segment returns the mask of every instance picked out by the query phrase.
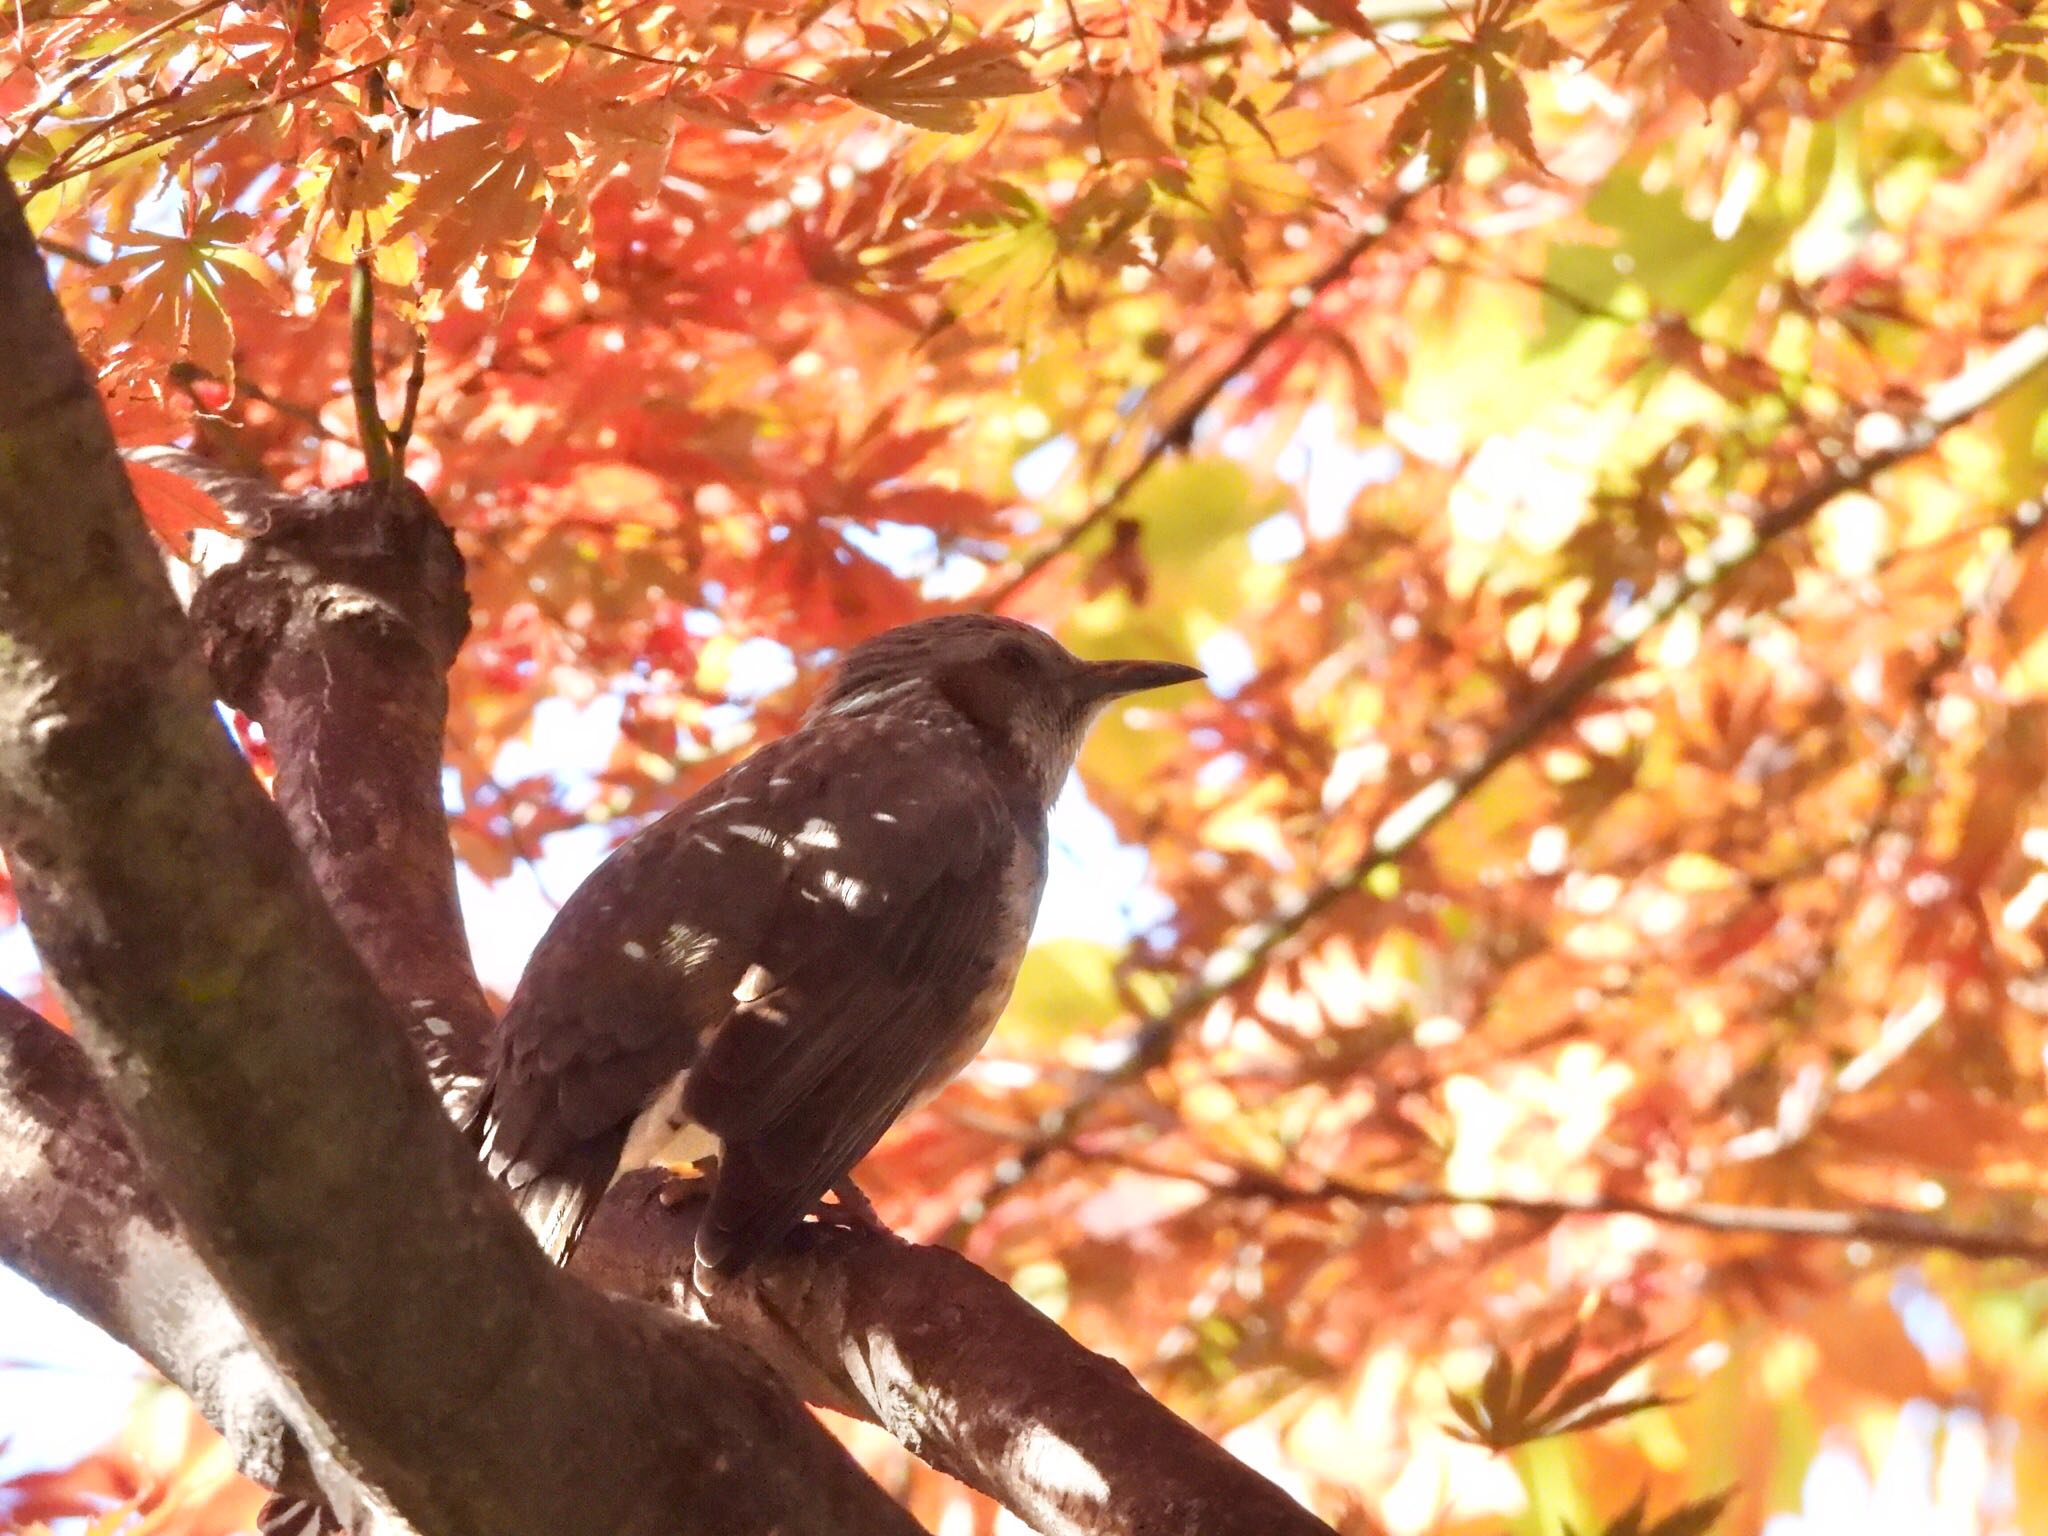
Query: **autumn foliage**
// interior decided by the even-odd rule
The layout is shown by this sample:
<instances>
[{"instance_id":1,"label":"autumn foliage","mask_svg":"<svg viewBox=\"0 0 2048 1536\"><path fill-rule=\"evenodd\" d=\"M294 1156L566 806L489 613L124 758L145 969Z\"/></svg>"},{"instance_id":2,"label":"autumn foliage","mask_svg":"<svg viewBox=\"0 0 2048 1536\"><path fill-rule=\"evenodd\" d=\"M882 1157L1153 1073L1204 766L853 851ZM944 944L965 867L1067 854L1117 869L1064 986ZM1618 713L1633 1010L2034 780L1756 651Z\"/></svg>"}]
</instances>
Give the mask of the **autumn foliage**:
<instances>
[{"instance_id":1,"label":"autumn foliage","mask_svg":"<svg viewBox=\"0 0 2048 1536\"><path fill-rule=\"evenodd\" d=\"M458 854L481 881L506 880L572 827L630 830L792 719L837 647L949 604L1000 605L1090 653L1177 656L1210 666L1214 696L1105 723L1081 762L1085 793L1147 861L1128 931L1044 942L984 1060L865 1165L891 1221L957 1243L1349 1532L1761 1530L1822 1457L1985 1536L2048 1523L2048 1104L2048 541L2033 538L2048 449L2039 335L2048 284L2048 31L2005 0L1044 0L678 5L669 0L28 0L1 42L8 159L125 445L181 444L296 487L402 462L459 531L475 606L447 743ZM869 1430L848 1430L930 1525L991 1530L994 1513ZM174 557L227 516L171 471L138 464L136 491ZM604 759L583 775L516 749L549 699L573 704ZM248 1511L223 1494L198 1519L140 1530L230 1530ZM139 1484L112 1477L99 1508L139 1508Z\"/></svg>"}]
</instances>

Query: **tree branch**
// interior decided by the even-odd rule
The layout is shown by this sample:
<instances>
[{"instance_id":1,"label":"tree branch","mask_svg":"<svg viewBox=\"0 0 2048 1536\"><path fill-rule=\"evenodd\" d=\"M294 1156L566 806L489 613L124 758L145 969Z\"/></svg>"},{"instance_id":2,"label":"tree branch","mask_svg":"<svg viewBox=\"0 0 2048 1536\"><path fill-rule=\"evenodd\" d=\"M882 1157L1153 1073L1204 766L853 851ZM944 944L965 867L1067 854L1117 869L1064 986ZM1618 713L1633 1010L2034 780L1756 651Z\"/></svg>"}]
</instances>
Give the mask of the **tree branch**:
<instances>
[{"instance_id":1,"label":"tree branch","mask_svg":"<svg viewBox=\"0 0 2048 1536\"><path fill-rule=\"evenodd\" d=\"M650 1179L614 1192L579 1246L578 1276L714 1326L751 1348L812 1401L883 1424L917 1453L1050 1532L1135 1533L1194 1509L1205 1531L1256 1517L1259 1530L1325 1532L1325 1528L1144 1393L1127 1372L1079 1346L1001 1283L956 1257L879 1238L812 1233L796 1252L705 1298L689 1290L694 1219L650 1200ZM241 560L209 576L192 605L224 692L263 723L278 764L277 799L330 904L391 997L408 1000L474 989L454 903L438 759L447 699L441 679L464 623L460 564L432 509L415 490L365 486L270 502ZM457 1013L457 1044L483 1040L481 998Z\"/></svg>"},{"instance_id":2,"label":"tree branch","mask_svg":"<svg viewBox=\"0 0 2048 1536\"><path fill-rule=\"evenodd\" d=\"M619 1190L585 1239L579 1275L717 1327L755 1350L816 1401L881 1422L935 1465L992 1494L1048 1532L1133 1533L1167 1527L1327 1534L1327 1528L1149 1397L1124 1370L1082 1348L1003 1285L957 1257L872 1236L818 1231L748 1284L724 1286L709 1300L688 1290L693 1222L652 1202L644 1186ZM223 693L263 723L279 767L276 800L350 940L394 998L416 1002L415 1023L452 1017L457 1027L426 1041L479 1046L488 1027L456 915L438 777L447 667L465 623L460 563L434 511L413 488L362 485L295 499L241 483L214 485L196 463L165 460L246 512L257 527L238 560L209 576L192 605ZM88 1249L127 1228L133 1206L155 1202L124 1144L127 1199L68 1206L70 1232L18 1225L25 1266L119 1332L123 1315L92 1304L90 1280L51 1266L47 1250ZM68 1124L114 1126L75 1048L21 1010L73 1063L70 1100L35 1128L42 1145Z\"/></svg>"},{"instance_id":3,"label":"tree branch","mask_svg":"<svg viewBox=\"0 0 2048 1536\"><path fill-rule=\"evenodd\" d=\"M1373 28L1428 23L1454 18L1473 9L1472 0L1364 0L1358 11ZM1260 23L1209 29L1200 37L1164 48L1160 60L1169 67L1197 63L1221 57L1234 57L1244 51ZM1297 48L1333 39L1340 44L1362 48L1370 45L1355 32L1320 21L1310 21L1292 28L1292 44Z\"/></svg>"},{"instance_id":4,"label":"tree branch","mask_svg":"<svg viewBox=\"0 0 2048 1536\"><path fill-rule=\"evenodd\" d=\"M670 1308L739 1339L813 1402L882 1424L916 1453L1050 1532L1136 1532L1180 1508L1261 1510L1262 1530L1320 1532L1325 1528L1148 1396L1126 1372L1079 1346L1003 1285L964 1261L880 1239L857 1241L826 1233L707 1299L689 1290L694 1221L649 1199L650 1180L614 1191L581 1243L575 1273L601 1287ZM472 990L449 874L448 838L439 798L439 753L446 701L441 679L463 622L461 569L432 509L417 492L363 485L276 505L241 561L211 576L192 607L226 693L263 722L279 767L276 799L358 949L397 999L436 995L436 982L456 968ZM1108 1484L1098 1495L1071 1487L1073 1461L1045 1447L1072 1446ZM459 1042L482 1041L480 997L455 1034Z\"/></svg>"},{"instance_id":5,"label":"tree branch","mask_svg":"<svg viewBox=\"0 0 2048 1536\"><path fill-rule=\"evenodd\" d=\"M209 575L195 596L191 612L222 697L261 723L277 763L276 801L331 911L389 998L404 1012L444 1103L459 1119L476 1095L493 1020L469 960L441 791L448 668L468 628L462 557L431 503L410 483L369 482L275 502L237 561Z\"/></svg>"},{"instance_id":6,"label":"tree branch","mask_svg":"<svg viewBox=\"0 0 2048 1536\"><path fill-rule=\"evenodd\" d=\"M1116 516L1140 483L1170 453L1186 449L1200 420L1230 383L1250 370L1313 306L1315 300L1343 277L1401 221L1415 194L1399 192L1363 225L1305 285L1289 293L1284 307L1238 346L1232 354L1152 435L1136 463L1084 514L1017 561L1010 572L972 600L975 608L997 611L1050 564L1071 550L1089 531Z\"/></svg>"},{"instance_id":7,"label":"tree branch","mask_svg":"<svg viewBox=\"0 0 2048 1536\"><path fill-rule=\"evenodd\" d=\"M1114 1062L1089 1074L1073 1095L1039 1121L1039 1132L1002 1163L980 1192L964 1204L951 1229L955 1237L1036 1170L1111 1095L1166 1060L1180 1035L1220 999L1258 974L1269 958L1338 901L1361 888L1379 871L1397 866L1433 828L1512 761L1574 715L1581 705L1627 665L1643 637L1695 599L1717 588L1777 540L1803 526L1836 496L1868 485L1879 473L1929 448L1944 434L2048 366L2048 323L2021 332L1989 356L1930 391L1917 418L1897 427L1891 446L1863 455L1845 452L1798 492L1751 519L1730 519L1709 547L1666 574L1611 622L1605 634L1505 721L1473 759L1425 785L1380 819L1362 857L1283 901L1271 916L1242 930L1158 1011L1135 1024Z\"/></svg>"},{"instance_id":8,"label":"tree branch","mask_svg":"<svg viewBox=\"0 0 2048 1536\"><path fill-rule=\"evenodd\" d=\"M1943 1251L1981 1260L2013 1258L2048 1267L2048 1238L2005 1229L1971 1229L1938 1222L1918 1212L1886 1207L1841 1210L1714 1203L1668 1204L1619 1195L1528 1197L1460 1193L1417 1185L1375 1186L1322 1174L1303 1184L1234 1163L1218 1178L1137 1159L1119 1159L1124 1165L1159 1178L1193 1184L1218 1196L1294 1205L1342 1203L1368 1209L1403 1210L1475 1208L1552 1222L1576 1218L1639 1217L1659 1224L1715 1233Z\"/></svg>"},{"instance_id":9,"label":"tree branch","mask_svg":"<svg viewBox=\"0 0 2048 1536\"><path fill-rule=\"evenodd\" d=\"M728 1347L642 1309L598 1297L548 1266L429 1093L395 1018L314 887L280 819L221 730L192 637L133 504L104 415L48 289L35 243L12 193L0 198L0 332L22 365L0 379L0 824L40 951L153 1178L198 1252L304 1407L301 1435L421 1529L456 1536L557 1536L565 1529L639 1533L917 1529L812 1421Z\"/></svg>"},{"instance_id":10,"label":"tree branch","mask_svg":"<svg viewBox=\"0 0 2048 1536\"><path fill-rule=\"evenodd\" d=\"M1272 1484L1154 1400L1124 1367L1083 1347L1010 1288L949 1249L911 1245L885 1233L812 1224L750 1270L745 1281L699 1292L691 1284L695 1207L667 1208L660 1201L661 1175L642 1171L622 1180L601 1204L577 1251L573 1270L607 1289L671 1307L745 1343L815 1403L880 1424L923 1460L997 1499L1044 1536L1139 1536L1198 1531L1203 1536L1330 1536L1330 1530Z\"/></svg>"},{"instance_id":11,"label":"tree branch","mask_svg":"<svg viewBox=\"0 0 2048 1536\"><path fill-rule=\"evenodd\" d=\"M1138 1536L1158 1530L1198 1529L1210 1536L1328 1536L1328 1528L1150 1397L1125 1369L1083 1348L1006 1286L951 1251L907 1245L882 1233L809 1226L743 1284L726 1284L707 1297L690 1287L695 1211L662 1206L659 1176L642 1172L622 1181L601 1206L579 1249L573 1272L595 1285L714 1326L753 1351L811 1402L880 1424L929 1464L992 1496L1047 1536ZM310 1467L277 1403L277 1382L148 1182L77 1043L0 993L0 1258L140 1353L185 1391L227 1437L245 1473L296 1498L313 1494Z\"/></svg>"},{"instance_id":12,"label":"tree branch","mask_svg":"<svg viewBox=\"0 0 2048 1536\"><path fill-rule=\"evenodd\" d=\"M0 993L0 1259L138 1353L189 1394L200 1411L225 1437L242 1472L264 1485L299 1497L317 1495L308 1458L279 1408L277 1384L226 1298L179 1232L168 1208L157 1198L78 1044L14 999Z\"/></svg>"}]
</instances>

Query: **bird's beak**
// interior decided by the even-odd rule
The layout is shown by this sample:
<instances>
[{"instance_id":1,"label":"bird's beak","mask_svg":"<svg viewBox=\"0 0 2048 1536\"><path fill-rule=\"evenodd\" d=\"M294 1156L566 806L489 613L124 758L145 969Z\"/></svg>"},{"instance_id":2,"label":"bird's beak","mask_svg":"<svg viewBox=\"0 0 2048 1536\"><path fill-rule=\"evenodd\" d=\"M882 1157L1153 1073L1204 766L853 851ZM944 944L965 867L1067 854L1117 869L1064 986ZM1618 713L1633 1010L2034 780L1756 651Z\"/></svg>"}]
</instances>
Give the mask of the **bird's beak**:
<instances>
[{"instance_id":1,"label":"bird's beak","mask_svg":"<svg viewBox=\"0 0 2048 1536\"><path fill-rule=\"evenodd\" d=\"M1171 685L1204 680L1206 675L1199 668L1172 662L1136 660L1119 660L1085 663L1077 679L1077 692L1084 701L1091 702L1111 699L1138 692Z\"/></svg>"}]
</instances>

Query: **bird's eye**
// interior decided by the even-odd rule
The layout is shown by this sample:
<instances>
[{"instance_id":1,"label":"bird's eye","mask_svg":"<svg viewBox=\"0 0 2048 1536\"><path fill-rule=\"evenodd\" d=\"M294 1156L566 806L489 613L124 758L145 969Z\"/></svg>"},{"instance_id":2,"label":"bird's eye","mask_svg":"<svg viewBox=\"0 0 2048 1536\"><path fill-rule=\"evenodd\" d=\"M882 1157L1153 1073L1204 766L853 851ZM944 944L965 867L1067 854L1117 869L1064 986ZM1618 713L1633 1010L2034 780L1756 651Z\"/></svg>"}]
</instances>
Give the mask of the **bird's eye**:
<instances>
[{"instance_id":1,"label":"bird's eye","mask_svg":"<svg viewBox=\"0 0 2048 1536\"><path fill-rule=\"evenodd\" d=\"M998 662L1007 672L1020 675L1028 673L1035 668L1035 659L1028 647L1020 642L1011 641L1003 644L996 653Z\"/></svg>"}]
</instances>

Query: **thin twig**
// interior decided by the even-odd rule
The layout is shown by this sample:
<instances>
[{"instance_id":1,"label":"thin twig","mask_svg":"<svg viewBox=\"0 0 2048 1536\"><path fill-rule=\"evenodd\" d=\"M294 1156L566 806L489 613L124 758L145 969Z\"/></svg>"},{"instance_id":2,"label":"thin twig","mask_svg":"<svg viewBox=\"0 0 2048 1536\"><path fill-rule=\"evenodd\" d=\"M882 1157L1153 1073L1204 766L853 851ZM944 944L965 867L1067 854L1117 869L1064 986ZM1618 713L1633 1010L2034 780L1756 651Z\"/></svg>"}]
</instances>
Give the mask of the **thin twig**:
<instances>
[{"instance_id":1,"label":"thin twig","mask_svg":"<svg viewBox=\"0 0 2048 1536\"><path fill-rule=\"evenodd\" d=\"M59 258L90 269L96 269L106 264L104 259L96 256L81 246L46 235L38 235L37 242L39 249Z\"/></svg>"},{"instance_id":2,"label":"thin twig","mask_svg":"<svg viewBox=\"0 0 2048 1536\"><path fill-rule=\"evenodd\" d=\"M1315 300L1343 277L1398 224L1414 194L1400 193L1366 223L1302 288L1291 291L1284 307L1240 345L1226 362L1154 432L1139 459L1087 512L1019 560L1009 572L971 602L981 609L998 609L1054 561L1064 555L1091 530L1113 517L1154 467L1170 453L1186 449L1201 418L1230 383L1251 369L1313 306Z\"/></svg>"},{"instance_id":3,"label":"thin twig","mask_svg":"<svg viewBox=\"0 0 2048 1536\"><path fill-rule=\"evenodd\" d=\"M1741 17L1742 23L1752 29L1812 42L1888 54L1934 54L1946 51L1945 45L1891 42L1861 39L1848 35L1817 31L1768 21L1754 17Z\"/></svg>"},{"instance_id":4,"label":"thin twig","mask_svg":"<svg viewBox=\"0 0 2048 1536\"><path fill-rule=\"evenodd\" d=\"M586 47L612 56L678 71L689 69L705 69L727 74L744 74L776 79L813 90L822 89L821 83L788 71L704 55L658 55L607 43L590 35L555 26L538 17L521 15L505 7L491 4L486 0L463 0L471 7L522 28L530 29L577 47Z\"/></svg>"},{"instance_id":5,"label":"thin twig","mask_svg":"<svg viewBox=\"0 0 2048 1536\"><path fill-rule=\"evenodd\" d=\"M1340 1202L1377 1209L1479 1208L1551 1222L1575 1218L1634 1216L1661 1224L1717 1233L1941 1250L1977 1259L2015 1258L2048 1265L2048 1238L2011 1231L1961 1228L1936 1222L1915 1212L1889 1207L1838 1210L1711 1203L1672 1205L1619 1195L1531 1197L1467 1194L1413 1185L1379 1187L1327 1176L1301 1186L1256 1170L1234 1167L1228 1180L1212 1181L1194 1173L1155 1167L1147 1170L1157 1176L1195 1183L1220 1195L1295 1204Z\"/></svg>"},{"instance_id":6,"label":"thin twig","mask_svg":"<svg viewBox=\"0 0 2048 1536\"><path fill-rule=\"evenodd\" d=\"M404 458L412 437L425 376L428 346L428 331L422 322L416 330L414 351L404 390L401 413L398 423L389 432L394 475L403 473Z\"/></svg>"},{"instance_id":7,"label":"thin twig","mask_svg":"<svg viewBox=\"0 0 2048 1536\"><path fill-rule=\"evenodd\" d=\"M22 189L22 196L31 197L62 183L194 133L252 116L314 93L326 87L378 68L395 56L387 53L380 58L335 71L263 100L218 112L146 137L93 160L66 167L62 157Z\"/></svg>"},{"instance_id":8,"label":"thin twig","mask_svg":"<svg viewBox=\"0 0 2048 1536\"><path fill-rule=\"evenodd\" d=\"M1660 579L1611 623L1605 635L1502 725L1473 760L1423 786L1380 820L1362 857L1280 903L1270 917L1246 927L1180 987L1166 1007L1139 1022L1122 1043L1116 1061L1089 1074L1070 1099L1040 1119L1038 1135L1000 1163L980 1193L964 1203L951 1229L956 1237L1071 1137L1078 1125L1114 1092L1166 1060L1181 1033L1221 998L1259 973L1270 957L1334 904L1367 884L1379 871L1396 867L1439 822L1621 671L1645 636L1696 598L1717 588L1782 536L1802 526L1838 495L1866 486L1878 473L1927 449L1946 432L2048 366L2048 323L2021 332L1990 356L1930 391L1918 418L1898 429L1892 445L1865 455L1844 453L1823 474L1775 507L1749 520L1731 521L1709 547Z\"/></svg>"},{"instance_id":9,"label":"thin twig","mask_svg":"<svg viewBox=\"0 0 2048 1536\"><path fill-rule=\"evenodd\" d=\"M1474 8L1472 0L1370 0L1359 7L1366 21L1375 27L1430 22L1452 18ZM1217 29L1202 37L1163 49L1160 62L1169 66L1193 63L1240 54L1251 38L1250 26ZM1292 29L1296 45L1322 41L1335 36L1352 37L1356 35L1321 21L1309 21Z\"/></svg>"},{"instance_id":10,"label":"thin twig","mask_svg":"<svg viewBox=\"0 0 2048 1536\"><path fill-rule=\"evenodd\" d=\"M251 378L238 357L233 394L260 403L278 414L300 422L311 434L326 441L349 446L349 441L329 427L316 407L278 396ZM227 380L187 360L178 360L169 369L169 379L182 389L200 414L232 424L233 420L222 410L209 405L199 397L194 385L206 382L226 387Z\"/></svg>"},{"instance_id":11,"label":"thin twig","mask_svg":"<svg viewBox=\"0 0 2048 1536\"><path fill-rule=\"evenodd\" d=\"M122 44L97 57L64 77L41 98L29 106L19 119L20 125L14 137L0 153L0 167L4 167L42 118L115 63L157 40L165 34L224 6L228 0L198 0L195 4L139 32Z\"/></svg>"},{"instance_id":12,"label":"thin twig","mask_svg":"<svg viewBox=\"0 0 2048 1536\"><path fill-rule=\"evenodd\" d=\"M465 0L474 7L518 27L538 32L577 47L586 47L595 51L626 60L644 63L677 71L697 67L704 61L687 55L664 56L631 49L556 26L537 16L522 16L507 7L484 3L480 0Z\"/></svg>"}]
</instances>

